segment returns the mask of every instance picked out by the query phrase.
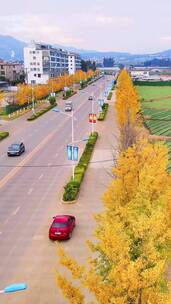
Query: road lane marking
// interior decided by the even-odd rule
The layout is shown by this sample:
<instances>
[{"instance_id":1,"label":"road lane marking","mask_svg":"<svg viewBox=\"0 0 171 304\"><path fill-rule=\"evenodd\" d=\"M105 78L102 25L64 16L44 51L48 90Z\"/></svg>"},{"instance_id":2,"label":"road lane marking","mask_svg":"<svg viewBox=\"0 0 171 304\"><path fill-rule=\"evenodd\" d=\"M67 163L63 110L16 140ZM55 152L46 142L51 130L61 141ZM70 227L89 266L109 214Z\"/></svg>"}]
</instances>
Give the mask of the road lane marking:
<instances>
[{"instance_id":1,"label":"road lane marking","mask_svg":"<svg viewBox=\"0 0 171 304\"><path fill-rule=\"evenodd\" d=\"M59 154L60 153L58 153L57 152L54 156L56 159Z\"/></svg>"},{"instance_id":2,"label":"road lane marking","mask_svg":"<svg viewBox=\"0 0 171 304\"><path fill-rule=\"evenodd\" d=\"M45 138L34 148L32 152L31 152L17 165L18 167L13 168L5 177L0 180L0 189L13 177L21 170L22 166L26 165L40 149L53 137L56 132L56 130L54 130Z\"/></svg>"},{"instance_id":3,"label":"road lane marking","mask_svg":"<svg viewBox=\"0 0 171 304\"><path fill-rule=\"evenodd\" d=\"M27 192L29 196L33 191L33 188L30 188L28 192Z\"/></svg>"},{"instance_id":4,"label":"road lane marking","mask_svg":"<svg viewBox=\"0 0 171 304\"><path fill-rule=\"evenodd\" d=\"M9 220L9 218L7 218L4 223L5 224L7 224Z\"/></svg>"},{"instance_id":5,"label":"road lane marking","mask_svg":"<svg viewBox=\"0 0 171 304\"><path fill-rule=\"evenodd\" d=\"M38 152L46 145L46 143L50 141L50 140L60 128L62 128L70 118L69 116L62 124L58 126L58 129L53 131L48 135L24 158L17 166L18 167L13 168L7 175L0 180L0 189L7 184L7 182L13 178L22 168L22 166L26 165L36 154ZM86 102L80 104L75 111L75 116L79 111L83 106L84 106ZM44 123L48 123L48 120L47 122Z\"/></svg>"},{"instance_id":6,"label":"road lane marking","mask_svg":"<svg viewBox=\"0 0 171 304\"><path fill-rule=\"evenodd\" d=\"M41 180L39 179L43 179L41 178L45 175L43 174L41 174L38 179Z\"/></svg>"},{"instance_id":7,"label":"road lane marking","mask_svg":"<svg viewBox=\"0 0 171 304\"><path fill-rule=\"evenodd\" d=\"M13 213L12 211L12 216L15 216L17 214L21 207L19 205L14 211Z\"/></svg>"}]
</instances>

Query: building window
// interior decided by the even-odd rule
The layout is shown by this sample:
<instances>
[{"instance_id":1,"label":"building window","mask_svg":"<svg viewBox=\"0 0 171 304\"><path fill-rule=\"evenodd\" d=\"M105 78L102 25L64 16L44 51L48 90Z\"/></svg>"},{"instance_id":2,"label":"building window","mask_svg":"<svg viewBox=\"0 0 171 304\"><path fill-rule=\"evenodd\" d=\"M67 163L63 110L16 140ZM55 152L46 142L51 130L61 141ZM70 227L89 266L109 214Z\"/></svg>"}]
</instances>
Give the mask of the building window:
<instances>
[{"instance_id":1,"label":"building window","mask_svg":"<svg viewBox=\"0 0 171 304\"><path fill-rule=\"evenodd\" d=\"M38 78L41 78L41 74L38 74Z\"/></svg>"},{"instance_id":2,"label":"building window","mask_svg":"<svg viewBox=\"0 0 171 304\"><path fill-rule=\"evenodd\" d=\"M34 74L34 78L35 77L38 75Z\"/></svg>"},{"instance_id":3,"label":"building window","mask_svg":"<svg viewBox=\"0 0 171 304\"><path fill-rule=\"evenodd\" d=\"M36 60L36 56L33 56L33 60Z\"/></svg>"}]
</instances>

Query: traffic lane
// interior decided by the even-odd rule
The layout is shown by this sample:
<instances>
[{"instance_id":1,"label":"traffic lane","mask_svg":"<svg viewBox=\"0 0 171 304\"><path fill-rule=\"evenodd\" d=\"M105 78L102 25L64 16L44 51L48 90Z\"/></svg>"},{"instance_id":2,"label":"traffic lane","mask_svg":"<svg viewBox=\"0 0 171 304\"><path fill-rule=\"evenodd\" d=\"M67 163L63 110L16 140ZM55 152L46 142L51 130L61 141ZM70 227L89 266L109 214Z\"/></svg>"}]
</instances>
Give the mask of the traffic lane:
<instances>
[{"instance_id":1,"label":"traffic lane","mask_svg":"<svg viewBox=\"0 0 171 304\"><path fill-rule=\"evenodd\" d=\"M0 175L0 179L1 179L7 174L11 171L10 165L11 166L15 166L17 165L27 157L27 154L32 152L32 151L37 145L39 141L44 139L49 133L51 131L56 127L60 128L60 126L64 124L63 123L67 121L68 117L65 116L59 113L50 113L51 115L51 119L46 118L48 119L43 124L43 128L36 128L36 127L32 130L24 129L23 132L21 140L24 141L26 148L26 152L28 153L25 153L19 157L7 157L6 151L1 152L3 153L2 154L0 158L0 168L1 166ZM77 117L77 111L80 116L79 112L82 106L86 106L88 105L87 100L87 98L85 98L83 103L81 103L75 112L75 116ZM6 145L6 149L7 151L7 143L5 143ZM30 129L34 126L29 126ZM6 167L3 167L5 163ZM25 137L25 142L24 140Z\"/></svg>"},{"instance_id":2,"label":"traffic lane","mask_svg":"<svg viewBox=\"0 0 171 304\"><path fill-rule=\"evenodd\" d=\"M50 113L46 113L46 117L41 117L37 120L31 123L27 121L27 128L23 129L20 132L20 136L18 133L14 134L13 138L7 138L9 139L4 142L3 146L1 142L1 146L0 165L6 164L7 165L15 165L26 156L24 155L18 158L8 158L6 154L7 149L11 142L17 142L19 139L25 143L28 152L32 150L38 143L38 141L43 139L51 130L59 124L66 119L66 118L61 115L55 116L51 114L53 113L48 112ZM6 168L2 168L0 172L0 177L1 179L4 175L4 174L8 173L10 169ZM85 97L81 98L82 104L86 103L87 97L88 96L83 96ZM78 110L81 105L79 105L81 104L77 105L76 110ZM79 101L80 103L80 98L81 97L77 98L77 102ZM97 97L98 95L98 91L96 95ZM75 102L74 105L75 107Z\"/></svg>"},{"instance_id":3,"label":"traffic lane","mask_svg":"<svg viewBox=\"0 0 171 304\"><path fill-rule=\"evenodd\" d=\"M51 140L51 142L43 147L43 148L39 153L35 154L28 164L28 170L30 165L32 169L32 167L36 166L40 167L47 166L51 167L54 163L56 164L60 164L59 159L60 154L63 154L63 164L67 163L66 147L71 141L71 119L68 119L67 123L64 126L64 128L61 128L60 132L56 133ZM88 123L88 116L89 110L86 104L82 109L80 115L74 123L75 135L75 140L80 140L86 137L90 134L91 130L91 124ZM18 177L18 173L23 170L27 173L27 168L18 167L16 173L16 175L11 178L13 182L10 187L16 188L15 181ZM2 192L1 208L6 207L5 197L5 193ZM78 145L83 148L86 142L83 143ZM39 178L39 177L33 175L33 180ZM16 189L17 194L21 189ZM6 184L7 188L9 183L10 179ZM4 218L9 216L4 214ZM14 207L17 208L17 206ZM12 212L12 210L9 211Z\"/></svg>"},{"instance_id":4,"label":"traffic lane","mask_svg":"<svg viewBox=\"0 0 171 304\"><path fill-rule=\"evenodd\" d=\"M40 243L41 238L42 240L42 236L43 235L39 234L35 237L34 241L36 240ZM38 287L39 281L39 279L38 281L36 277L36 283L34 279L34 284L36 285L33 285ZM35 302L38 303L42 303L42 299L41 301L39 297L39 302ZM39 258L37 255L38 261L37 259L38 264L40 262L39 259L40 255ZM32 283L32 280L29 282L31 286ZM23 272L22 274L22 279L23 277ZM45 253L44 251L41 253ZM27 260L27 264L28 266L28 262ZM35 247L37 248L40 246L36 247L38 246ZM54 280L53 276L52 279ZM44 206L43 209L44 211ZM40 212L40 207L39 210ZM34 261L29 261L32 262ZM26 276L28 273L27 271L27 273ZM54 265L53 263L52 265ZM70 246L69 247L70 249ZM44 257L44 254L43 255ZM48 256L47 257L48 259ZM42 259L41 260L42 262ZM28 271L28 268L27 269ZM33 276L33 273L32 274ZM45 273L44 274L45 276ZM27 277L28 279L28 276Z\"/></svg>"},{"instance_id":5,"label":"traffic lane","mask_svg":"<svg viewBox=\"0 0 171 304\"><path fill-rule=\"evenodd\" d=\"M41 168L36 169L36 172L27 168L22 171L19 175L15 182L11 185L9 184L5 195L5 192L1 192L1 194L4 199L5 206L4 207L4 211L9 211L11 214L5 217L8 218L8 223L4 223L4 228L7 232L7 236L2 240L4 233L2 230L1 239L1 248L5 248L3 252L1 251L3 263L4 267L8 267L8 262L11 258L11 254L16 256L15 264L17 263L17 259L23 255L23 251L18 256L18 248L26 248L24 243L26 239L28 244L28 237L27 233L32 236L33 231L36 231L34 223L28 224L29 218L32 213L37 202L41 202L41 192L39 187L42 187L42 184L44 178L43 176L40 183L36 183L44 173L42 173ZM45 190L45 186L49 180L53 181L54 172L58 171L57 176L63 184L62 180L60 177L61 175L58 168L54 170L52 167L52 171L49 171L49 175L47 179L47 173L46 171L46 182L43 186ZM11 227L16 227L9 234L8 228L9 222ZM36 214L35 219L36 223L41 224L41 219L39 214L39 221L36 219L38 214ZM63 168L62 176L64 176L64 172L71 171L70 166L67 170ZM2 216L5 212L1 212L0 222L3 223L4 219ZM11 245L12 240L15 240L15 245L10 251ZM62 163L63 159L63 153L61 153L62 158L61 160L59 156L59 162ZM18 237L23 243L23 247L21 243L17 243ZM47 161L47 155L49 158L49 151L45 158ZM12 209L7 209L9 204ZM37 209L39 213L40 210L40 205ZM10 264L10 275L12 270ZM22 229L22 235L19 234ZM83 127L79 129L83 131ZM33 189L31 193L29 189ZM9 243L9 248L6 247ZM57 182L55 179L55 186ZM8 251L12 253L7 254ZM56 145L55 141L53 145ZM52 146L52 152L54 149ZM29 229L27 230L28 225ZM42 209L44 210L44 206Z\"/></svg>"}]
</instances>

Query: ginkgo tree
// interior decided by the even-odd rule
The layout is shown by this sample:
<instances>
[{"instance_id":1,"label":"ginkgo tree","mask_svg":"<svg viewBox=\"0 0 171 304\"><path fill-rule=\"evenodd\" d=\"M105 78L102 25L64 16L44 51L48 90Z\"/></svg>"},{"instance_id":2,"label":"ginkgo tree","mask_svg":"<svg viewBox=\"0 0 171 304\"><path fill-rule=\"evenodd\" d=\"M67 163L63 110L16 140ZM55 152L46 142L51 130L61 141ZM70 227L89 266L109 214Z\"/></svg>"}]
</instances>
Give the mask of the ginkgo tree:
<instances>
[{"instance_id":1,"label":"ginkgo tree","mask_svg":"<svg viewBox=\"0 0 171 304\"><path fill-rule=\"evenodd\" d=\"M117 82L116 91L116 107L118 118L120 128L121 138L121 147L122 149L126 149L136 141L135 128L138 118L138 114L140 110L140 105L138 96L136 91L133 85L131 78L126 70L122 70L119 75Z\"/></svg>"},{"instance_id":2,"label":"ginkgo tree","mask_svg":"<svg viewBox=\"0 0 171 304\"><path fill-rule=\"evenodd\" d=\"M96 240L94 243L88 242L92 252L88 260L88 263L83 266L70 256L60 247L58 251L61 263L70 270L74 279L76 279L76 286L74 283L57 272L57 283L71 304L80 304L87 303L85 289L87 289L93 296L91 303L110 304L171 304L171 290L166 278L165 274L168 258L170 251L171 223L170 219L171 213L171 178L167 172L168 158L167 148L163 145L157 144L151 144L145 141L141 141L131 147L126 151L121 153L116 166L113 170L115 177L104 195L104 211L96 216L97 228L95 232Z\"/></svg>"},{"instance_id":3,"label":"ginkgo tree","mask_svg":"<svg viewBox=\"0 0 171 304\"><path fill-rule=\"evenodd\" d=\"M91 77L95 75L95 74L96 73L91 70L90 70L86 73L81 70L78 70L74 75L70 75L66 74L61 76L55 77L49 80L47 84L42 84L31 86L32 85L23 84L18 85L18 88L16 97L18 104L21 104L30 103L33 97L35 100L39 100L45 98L52 92L58 92L64 89L65 86L69 87L73 86L74 83L78 83L83 80L86 80Z\"/></svg>"}]
</instances>

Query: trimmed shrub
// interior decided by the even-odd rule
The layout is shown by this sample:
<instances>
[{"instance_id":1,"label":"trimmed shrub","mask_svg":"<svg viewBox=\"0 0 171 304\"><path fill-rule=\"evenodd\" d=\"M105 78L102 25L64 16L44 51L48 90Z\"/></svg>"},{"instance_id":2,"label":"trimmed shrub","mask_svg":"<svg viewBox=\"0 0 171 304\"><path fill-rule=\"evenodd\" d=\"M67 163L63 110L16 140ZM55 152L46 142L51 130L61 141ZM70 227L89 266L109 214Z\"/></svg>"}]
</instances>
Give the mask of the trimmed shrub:
<instances>
[{"instance_id":1,"label":"trimmed shrub","mask_svg":"<svg viewBox=\"0 0 171 304\"><path fill-rule=\"evenodd\" d=\"M44 114L50 110L54 107L56 106L56 102L54 105L51 105L43 109L42 109L34 114L33 114L28 118L26 119L29 121L35 120L36 119Z\"/></svg>"},{"instance_id":2,"label":"trimmed shrub","mask_svg":"<svg viewBox=\"0 0 171 304\"><path fill-rule=\"evenodd\" d=\"M102 109L103 111L99 114L98 121L102 121L105 120L106 115L108 111L109 104L108 103L104 103L104 106L103 104Z\"/></svg>"},{"instance_id":3,"label":"trimmed shrub","mask_svg":"<svg viewBox=\"0 0 171 304\"><path fill-rule=\"evenodd\" d=\"M64 188L65 190L63 196L63 200L66 201L72 201L76 199L80 190L81 183L83 180L85 173L86 170L90 161L94 147L98 137L98 133L96 132L95 132L90 135L87 143L83 153L80 159L78 164L75 168L74 173L74 181L71 177L71 179L66 185Z\"/></svg>"},{"instance_id":4,"label":"trimmed shrub","mask_svg":"<svg viewBox=\"0 0 171 304\"><path fill-rule=\"evenodd\" d=\"M171 86L171 81L133 81L133 84L139 86Z\"/></svg>"},{"instance_id":5,"label":"trimmed shrub","mask_svg":"<svg viewBox=\"0 0 171 304\"><path fill-rule=\"evenodd\" d=\"M0 141L9 136L9 132L7 132L3 131L5 132L0 132Z\"/></svg>"},{"instance_id":6,"label":"trimmed shrub","mask_svg":"<svg viewBox=\"0 0 171 304\"><path fill-rule=\"evenodd\" d=\"M69 98L77 93L76 91L68 90L66 92L66 97L64 94L63 99L64 100L65 100Z\"/></svg>"},{"instance_id":7,"label":"trimmed shrub","mask_svg":"<svg viewBox=\"0 0 171 304\"><path fill-rule=\"evenodd\" d=\"M107 100L111 100L113 94L112 90L108 95Z\"/></svg>"},{"instance_id":8,"label":"trimmed shrub","mask_svg":"<svg viewBox=\"0 0 171 304\"><path fill-rule=\"evenodd\" d=\"M48 99L51 106L52 104L52 106L56 104L56 98L53 96L50 96Z\"/></svg>"}]
</instances>

